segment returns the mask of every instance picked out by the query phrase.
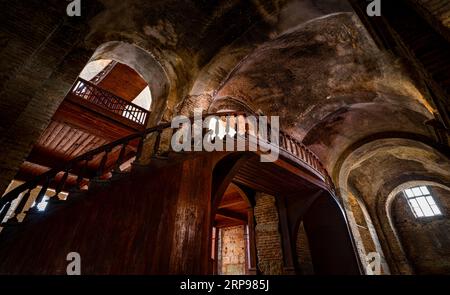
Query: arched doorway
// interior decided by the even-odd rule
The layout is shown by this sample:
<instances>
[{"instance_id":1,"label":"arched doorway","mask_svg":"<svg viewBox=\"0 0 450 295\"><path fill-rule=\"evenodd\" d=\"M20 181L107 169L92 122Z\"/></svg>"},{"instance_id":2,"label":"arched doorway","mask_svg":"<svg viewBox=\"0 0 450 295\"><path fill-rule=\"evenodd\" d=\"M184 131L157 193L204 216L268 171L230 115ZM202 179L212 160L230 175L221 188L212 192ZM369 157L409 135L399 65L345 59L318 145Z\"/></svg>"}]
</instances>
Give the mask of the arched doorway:
<instances>
[{"instance_id":1,"label":"arched doorway","mask_svg":"<svg viewBox=\"0 0 450 295\"><path fill-rule=\"evenodd\" d=\"M213 273L221 275L239 275L252 274L253 270L250 262L251 258L250 251L253 241L253 236L251 232L253 224L249 219L251 217L252 205L243 190L233 183L230 183L215 211L214 221L212 233L213 245L212 244Z\"/></svg>"},{"instance_id":2,"label":"arched doorway","mask_svg":"<svg viewBox=\"0 0 450 295\"><path fill-rule=\"evenodd\" d=\"M92 83L103 89L107 89L111 92L137 106L149 111L151 110L152 97L149 85L146 82L140 75L140 74L128 66L115 60L105 59L99 59L90 62L86 65L78 77ZM124 112L124 116L128 118L132 118L129 113Z\"/></svg>"},{"instance_id":3,"label":"arched doorway","mask_svg":"<svg viewBox=\"0 0 450 295\"><path fill-rule=\"evenodd\" d=\"M315 274L336 274L357 275L361 273L360 267L356 258L352 240L350 234L344 214L340 206L332 196L321 195L314 201L308 209L303 218L303 223L308 239L311 256Z\"/></svg>"},{"instance_id":4,"label":"arched doorway","mask_svg":"<svg viewBox=\"0 0 450 295\"><path fill-rule=\"evenodd\" d=\"M91 58L90 62L101 60L113 60L127 66L132 69L141 76L144 81L148 84L152 98L151 108L152 112L147 122L147 127L156 125L161 119L166 107L168 93L170 86L166 73L158 61L149 53L143 49L132 44L118 41L112 41L103 44L98 47Z\"/></svg>"},{"instance_id":5,"label":"arched doorway","mask_svg":"<svg viewBox=\"0 0 450 295\"><path fill-rule=\"evenodd\" d=\"M240 169L246 162L250 156L248 153L234 153L221 158L216 164L213 170L211 204L210 248L209 263L209 273L216 274L233 275L256 274L256 250L254 233L253 198L254 192L248 188L244 188L237 184L233 183L233 179Z\"/></svg>"},{"instance_id":6,"label":"arched doorway","mask_svg":"<svg viewBox=\"0 0 450 295\"><path fill-rule=\"evenodd\" d=\"M268 164L261 164L258 159L251 156L247 158L243 155L236 154L223 157L215 167L212 188L212 218L217 224L245 225L246 221L249 228L249 245L255 240L255 248L258 259L258 269L264 274L300 274L295 267L295 243L299 226L302 222L305 230L311 255L311 260L315 274L361 274L361 269L355 251L351 234L343 210L329 191L315 188L302 181L292 186L292 190L286 192L286 186L280 185L281 181L274 181L271 175L267 174L267 178L259 177L256 173L267 172L274 168ZM218 232L216 228L225 226L215 226L211 224L211 240L210 271L217 273L227 273L221 266L223 256L223 231ZM236 195L239 204L236 208L237 212L230 212L224 209L231 203L227 194L231 194L230 184L241 186L251 189L255 194L254 202L250 199L246 204ZM256 239L251 238L251 222L255 222L254 226ZM250 255L250 265L256 265L256 259ZM240 229L240 237L244 236L245 230ZM245 216L244 207L250 205ZM239 274L246 272L241 266ZM294 176L289 174L284 177L287 179ZM240 251L245 252L245 248L241 247ZM246 256L242 255L241 264ZM246 177L251 173L252 177Z\"/></svg>"}]
</instances>

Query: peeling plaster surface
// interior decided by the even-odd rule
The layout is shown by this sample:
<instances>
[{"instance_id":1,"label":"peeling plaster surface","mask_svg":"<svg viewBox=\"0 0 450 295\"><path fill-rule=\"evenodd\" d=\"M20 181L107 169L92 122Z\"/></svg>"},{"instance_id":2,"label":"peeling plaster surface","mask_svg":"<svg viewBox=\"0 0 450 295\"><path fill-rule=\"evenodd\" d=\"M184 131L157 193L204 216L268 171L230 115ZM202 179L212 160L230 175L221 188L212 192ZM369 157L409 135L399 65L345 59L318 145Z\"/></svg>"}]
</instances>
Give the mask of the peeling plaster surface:
<instances>
[{"instance_id":1,"label":"peeling plaster surface","mask_svg":"<svg viewBox=\"0 0 450 295\"><path fill-rule=\"evenodd\" d=\"M305 142L318 154L327 168L332 169L338 156L349 144L377 132L401 131L429 135L429 131L422 122L432 117L431 108L420 92L392 58L378 50L353 14L349 13L338 13L311 21L258 47L238 65L216 93L212 105L220 102L220 107L239 108L239 103L245 104L255 111L259 110L268 115L278 115L281 119L281 127ZM223 97L230 97L228 105L223 103Z\"/></svg>"}]
</instances>

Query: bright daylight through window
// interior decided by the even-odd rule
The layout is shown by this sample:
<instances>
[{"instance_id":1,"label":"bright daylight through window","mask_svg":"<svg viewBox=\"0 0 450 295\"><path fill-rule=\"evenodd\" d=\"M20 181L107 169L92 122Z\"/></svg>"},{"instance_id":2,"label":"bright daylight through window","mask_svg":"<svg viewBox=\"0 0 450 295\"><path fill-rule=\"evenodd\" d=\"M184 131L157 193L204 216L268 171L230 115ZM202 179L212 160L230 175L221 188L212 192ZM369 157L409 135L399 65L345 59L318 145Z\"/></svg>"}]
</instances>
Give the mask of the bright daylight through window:
<instances>
[{"instance_id":1,"label":"bright daylight through window","mask_svg":"<svg viewBox=\"0 0 450 295\"><path fill-rule=\"evenodd\" d=\"M404 194L407 200L410 207L416 218L425 217L437 216L442 214L440 210L436 204L434 199L429 189L425 186L419 186L408 189L404 190Z\"/></svg>"}]
</instances>

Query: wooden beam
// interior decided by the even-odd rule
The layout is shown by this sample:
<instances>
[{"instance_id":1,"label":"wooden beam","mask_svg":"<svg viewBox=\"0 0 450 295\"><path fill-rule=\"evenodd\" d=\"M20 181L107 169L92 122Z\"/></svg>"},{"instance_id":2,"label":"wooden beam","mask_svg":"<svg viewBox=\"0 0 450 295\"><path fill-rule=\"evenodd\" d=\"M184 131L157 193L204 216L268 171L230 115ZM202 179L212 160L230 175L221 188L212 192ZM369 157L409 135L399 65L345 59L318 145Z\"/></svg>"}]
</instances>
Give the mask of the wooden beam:
<instances>
[{"instance_id":1,"label":"wooden beam","mask_svg":"<svg viewBox=\"0 0 450 295\"><path fill-rule=\"evenodd\" d=\"M238 226L242 226L247 224L241 221L238 221L230 219L223 218L223 220L217 220L213 223L215 227L219 229L233 227Z\"/></svg>"},{"instance_id":2,"label":"wooden beam","mask_svg":"<svg viewBox=\"0 0 450 295\"><path fill-rule=\"evenodd\" d=\"M107 136L112 139L116 139L141 130L145 129L145 127L134 122L117 114L104 109L86 100L84 100L70 93L61 104L57 111L52 119L56 121L63 122L78 129L79 129L103 138Z\"/></svg>"},{"instance_id":3,"label":"wooden beam","mask_svg":"<svg viewBox=\"0 0 450 295\"><path fill-rule=\"evenodd\" d=\"M217 209L216 214L224 217L227 218L235 220L245 222L243 223L247 223L248 219L246 215L238 213L231 210L225 209Z\"/></svg>"},{"instance_id":4,"label":"wooden beam","mask_svg":"<svg viewBox=\"0 0 450 295\"><path fill-rule=\"evenodd\" d=\"M243 208L246 208L247 206L246 202L242 199L238 200L237 200L229 202L222 202L219 206L219 208L225 208L232 207L238 205L242 205Z\"/></svg>"}]
</instances>

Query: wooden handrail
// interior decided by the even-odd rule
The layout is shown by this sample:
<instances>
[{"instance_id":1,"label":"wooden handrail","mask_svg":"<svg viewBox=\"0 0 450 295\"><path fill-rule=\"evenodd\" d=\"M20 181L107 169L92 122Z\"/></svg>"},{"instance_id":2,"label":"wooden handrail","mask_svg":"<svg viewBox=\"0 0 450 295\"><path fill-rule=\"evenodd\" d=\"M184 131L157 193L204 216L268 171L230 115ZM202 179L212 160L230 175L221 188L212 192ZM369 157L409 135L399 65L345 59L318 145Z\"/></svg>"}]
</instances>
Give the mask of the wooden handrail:
<instances>
[{"instance_id":1,"label":"wooden handrail","mask_svg":"<svg viewBox=\"0 0 450 295\"><path fill-rule=\"evenodd\" d=\"M157 133L157 139L155 144L154 151L159 150L159 140L163 131L167 129L171 128L171 123L164 123L145 130L122 138L92 150L75 158L63 165L54 168L15 188L0 198L0 226L10 208L13 201L24 194L14 211L15 222L20 222L17 216L23 212L24 207L30 196L30 192L40 185L43 185L36 199L36 203L42 200L50 184L55 181L58 174L63 174L56 186L55 193L52 197L57 197L63 189L70 174L78 175L76 184L80 190L83 182L83 170L85 170L92 159L103 154L100 164L96 168L96 177L100 177L111 171L106 171L106 163L111 152L115 150L119 151L119 155L112 165L112 171L120 172L120 167L125 161L125 149L134 141L138 140L136 156L136 160L140 158L142 152L145 139L151 134ZM280 149L286 152L299 161L317 172L330 190L334 191L333 183L326 170L319 161L318 157L303 144L286 134L280 130ZM246 113L236 112L220 112L222 113L207 114L203 115L202 119L211 116L224 117L231 116L236 117L241 116L246 117ZM245 137L247 141L250 135L246 126ZM194 117L188 119L194 123ZM228 124L225 130L229 130ZM35 206L32 210L37 210Z\"/></svg>"}]
</instances>

